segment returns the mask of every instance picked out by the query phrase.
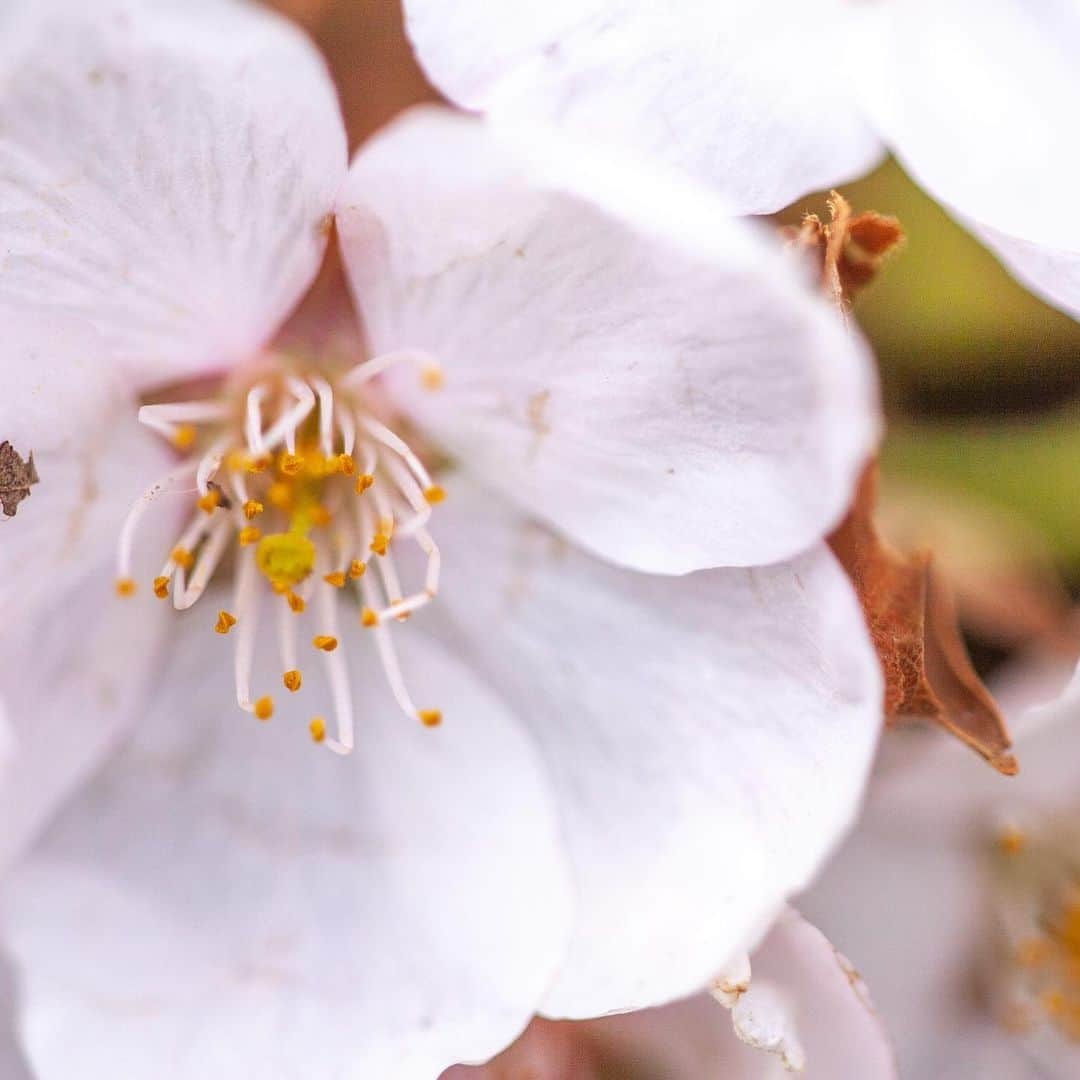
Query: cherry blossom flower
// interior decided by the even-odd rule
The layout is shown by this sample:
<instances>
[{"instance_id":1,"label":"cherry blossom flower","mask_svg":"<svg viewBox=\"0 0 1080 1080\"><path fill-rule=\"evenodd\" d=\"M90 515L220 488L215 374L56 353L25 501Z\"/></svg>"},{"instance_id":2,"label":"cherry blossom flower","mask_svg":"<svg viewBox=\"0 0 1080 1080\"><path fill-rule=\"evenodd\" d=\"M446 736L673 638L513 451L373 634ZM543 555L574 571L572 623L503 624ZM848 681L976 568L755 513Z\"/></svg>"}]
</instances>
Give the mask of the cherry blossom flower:
<instances>
[{"instance_id":1,"label":"cherry blossom flower","mask_svg":"<svg viewBox=\"0 0 1080 1080\"><path fill-rule=\"evenodd\" d=\"M485 1060L513 1039L533 1013L575 1018L661 1003L696 991L762 935L788 896L806 884L854 814L879 727L880 676L850 587L820 538L841 514L878 427L869 358L772 245L698 188L642 169L628 172L540 139L515 141L472 119L431 108L400 117L348 162L334 90L317 52L291 25L243 3L112 0L83 12L58 1L5 8L0 63L0 336L5 383L0 432L39 477L4 525L0 689L10 740L0 782L0 861L8 865L2 931L21 978L20 1039L40 1076L116 1075L234 1075L239 1071L429 1078L451 1062ZM317 273L335 226L366 335L366 355L278 334Z\"/></svg>"},{"instance_id":2,"label":"cherry blossom flower","mask_svg":"<svg viewBox=\"0 0 1080 1080\"><path fill-rule=\"evenodd\" d=\"M854 950L897 1047L903 1074L931 1078L989 1076L1006 1080L1074 1076L1080 1063L1080 934L1080 822L1077 799L1080 680L1057 697L1062 672L1056 662L1019 672L998 688L998 697L1009 713L1022 769L1016 777L1004 778L977 768L954 745L928 745L918 736L885 746L867 809L856 833L800 905L813 913L841 948Z\"/></svg>"},{"instance_id":3,"label":"cherry blossom flower","mask_svg":"<svg viewBox=\"0 0 1080 1080\"><path fill-rule=\"evenodd\" d=\"M429 76L454 102L520 123L555 124L586 140L618 143L648 158L664 158L718 185L743 213L771 212L811 191L850 180L872 167L888 147L917 181L998 255L1024 285L1067 312L1080 315L1080 224L1071 210L1080 175L1078 140L1066 137L1080 104L1080 15L1075 4L1040 0L964 0L946 5L929 0L764 0L753 5L692 0L660 5L643 0L486 4L481 1L404 0L410 34Z\"/></svg>"}]
</instances>

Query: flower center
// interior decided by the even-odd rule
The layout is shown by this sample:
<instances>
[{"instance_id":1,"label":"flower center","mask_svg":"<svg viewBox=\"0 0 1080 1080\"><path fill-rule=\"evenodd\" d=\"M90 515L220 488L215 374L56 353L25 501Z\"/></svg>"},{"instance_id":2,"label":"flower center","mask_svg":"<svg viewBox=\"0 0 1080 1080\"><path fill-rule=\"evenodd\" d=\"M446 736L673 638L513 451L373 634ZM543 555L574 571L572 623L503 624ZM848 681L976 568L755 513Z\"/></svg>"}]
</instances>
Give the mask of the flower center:
<instances>
[{"instance_id":1,"label":"flower center","mask_svg":"<svg viewBox=\"0 0 1080 1080\"><path fill-rule=\"evenodd\" d=\"M317 620L311 646L322 658L333 697L337 734L331 739L321 716L309 720L311 739L345 755L354 745L351 692L345 659L338 650L339 599L352 597L361 625L371 630L393 696L406 714L431 727L442 721L438 710L416 708L405 686L388 626L430 603L438 591L440 553L427 528L433 507L445 497L415 452L376 416L362 394L366 383L399 361L420 362L422 385L433 390L442 382L438 367L423 354L405 351L370 360L333 382L320 373L294 370L282 362L245 387L217 399L144 405L138 419L165 437L185 456L179 467L153 485L136 501L125 522L119 539L117 593L131 596L138 588L130 570L133 548L142 516L162 495L177 494L191 498L191 513L152 584L153 594L182 611L198 602L230 548L236 552L235 586L231 610L219 610L213 629L234 636L236 696L239 707L265 721L274 713L272 695L252 693L251 682L261 603L267 595L276 603L283 686L291 695L302 690L297 618L312 608ZM393 553L404 543L415 545L427 564L422 586L412 593L404 590Z\"/></svg>"},{"instance_id":2,"label":"flower center","mask_svg":"<svg viewBox=\"0 0 1080 1080\"><path fill-rule=\"evenodd\" d=\"M1009 825L999 831L992 864L994 908L1000 930L1005 963L997 967L994 989L999 1018L1011 1030L1025 1034L1048 1026L1071 1043L1080 1042L1080 830L1060 818L1023 827Z\"/></svg>"}]
</instances>

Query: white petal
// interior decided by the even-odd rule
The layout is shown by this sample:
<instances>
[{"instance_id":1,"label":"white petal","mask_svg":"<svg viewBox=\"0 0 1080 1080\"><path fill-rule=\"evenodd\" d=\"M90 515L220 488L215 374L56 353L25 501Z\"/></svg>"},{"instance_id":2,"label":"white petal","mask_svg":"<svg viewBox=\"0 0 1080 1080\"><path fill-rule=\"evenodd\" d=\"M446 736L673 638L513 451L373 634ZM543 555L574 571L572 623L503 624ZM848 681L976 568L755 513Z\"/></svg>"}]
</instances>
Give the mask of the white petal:
<instances>
[{"instance_id":1,"label":"white petal","mask_svg":"<svg viewBox=\"0 0 1080 1080\"><path fill-rule=\"evenodd\" d=\"M43 321L0 309L4 394L0 406L0 438L7 438L24 459L32 453L39 480L11 518L3 519L0 547L0 695L9 730L9 767L0 777L0 867L23 849L46 819L100 761L137 709L156 653L163 610L149 594L149 581L167 552L175 510L165 505L148 516L136 566L146 588L130 601L114 595L116 535L128 507L168 465L167 452L135 421L135 405L104 360L94 328L62 316Z\"/></svg>"},{"instance_id":2,"label":"white petal","mask_svg":"<svg viewBox=\"0 0 1080 1080\"><path fill-rule=\"evenodd\" d=\"M263 725L233 707L228 643L212 633L212 614L201 607L180 633L173 663L133 743L55 826L11 885L8 924L12 951L25 973L25 1042L42 1080L67 1079L73 1059L88 1080L115 1076L118 1060L131 1076L353 1076L429 1080L452 1061L490 1057L524 1027L563 950L568 917L566 880L551 802L534 749L498 700L429 639L406 639L402 658L416 693L426 700L438 690L447 718L437 731L404 719L389 700L370 640L358 626L345 637L359 701L357 753L343 759L309 743L304 722L314 713L328 717L318 670L305 671L304 688ZM269 661L256 671L255 687L280 686L280 672Z\"/></svg>"},{"instance_id":3,"label":"white petal","mask_svg":"<svg viewBox=\"0 0 1080 1080\"><path fill-rule=\"evenodd\" d=\"M1080 316L1080 221L1069 211L1080 183L1080 141L1070 136L1080 112L1080 8L1073 2L1014 0L962 0L942 5L931 0L894 0L865 7L871 38L852 54L872 59L873 69L859 78L879 128L912 176L975 231L1029 287L1066 311Z\"/></svg>"},{"instance_id":4,"label":"white petal","mask_svg":"<svg viewBox=\"0 0 1080 1080\"><path fill-rule=\"evenodd\" d=\"M461 648L476 659L529 725L546 753L559 793L581 904L567 963L543 1005L549 1016L583 1017L654 1004L697 990L762 934L786 896L806 883L854 815L880 723L880 674L849 585L829 553L820 547L792 562L764 569L707 572L674 580L618 571L587 557L463 484L455 484L442 514L444 585L437 611L450 613Z\"/></svg>"},{"instance_id":5,"label":"white petal","mask_svg":"<svg viewBox=\"0 0 1080 1080\"><path fill-rule=\"evenodd\" d=\"M0 1075L7 1080L34 1080L25 1061L15 1030L15 1011L17 1007L15 978L5 957L0 953Z\"/></svg>"},{"instance_id":6,"label":"white petal","mask_svg":"<svg viewBox=\"0 0 1080 1080\"><path fill-rule=\"evenodd\" d=\"M47 0L13 7L3 27L0 61L0 301L22 305L40 304L94 321L129 372L142 381L160 381L240 360L268 339L314 277L325 246L325 220L344 172L345 138L332 85L317 53L296 29L248 4L110 0L90 6Z\"/></svg>"},{"instance_id":7,"label":"white petal","mask_svg":"<svg viewBox=\"0 0 1080 1080\"><path fill-rule=\"evenodd\" d=\"M94 329L82 321L54 316L47 318L0 308L0 367L5 391L0 402L0 441L8 441L25 461L32 454L39 479L11 519L0 519L0 604L9 628L30 615L35 606L68 589L115 548L119 527L129 506L155 478L169 469L169 456L161 440L136 424L137 405L105 360L102 345Z\"/></svg>"},{"instance_id":8,"label":"white petal","mask_svg":"<svg viewBox=\"0 0 1080 1080\"><path fill-rule=\"evenodd\" d=\"M667 160L721 187L740 214L772 212L809 191L851 179L872 167L881 151L861 115L849 83L849 64L834 26L844 9L841 0L764 0L742 5L703 0L661 5L647 0L558 0L540 5L510 2L494 5L478 0L405 0L407 29L429 77L456 102L472 109L488 109L516 124L546 123L558 126L584 141L610 143L637 151L643 159Z\"/></svg>"},{"instance_id":9,"label":"white petal","mask_svg":"<svg viewBox=\"0 0 1080 1080\"><path fill-rule=\"evenodd\" d=\"M374 351L425 349L444 364L446 385L437 392L419 390L416 369L399 368L393 386L399 401L419 424L486 481L594 552L619 563L656 572L683 572L708 565L765 563L789 556L817 541L848 504L854 479L877 434L874 376L865 350L797 277L792 266L702 190L546 148L534 154L501 141L476 121L432 109L412 112L357 155L339 210L343 249Z\"/></svg>"},{"instance_id":10,"label":"white petal","mask_svg":"<svg viewBox=\"0 0 1080 1080\"><path fill-rule=\"evenodd\" d=\"M121 600L113 592L114 571L112 558L85 566L82 577L70 577L67 592L52 592L50 600L36 604L32 615L4 628L0 636L0 695L11 730L9 766L0 772L0 870L27 848L45 823L105 758L142 709L152 673L159 660L167 611L145 588L141 595Z\"/></svg>"}]
</instances>

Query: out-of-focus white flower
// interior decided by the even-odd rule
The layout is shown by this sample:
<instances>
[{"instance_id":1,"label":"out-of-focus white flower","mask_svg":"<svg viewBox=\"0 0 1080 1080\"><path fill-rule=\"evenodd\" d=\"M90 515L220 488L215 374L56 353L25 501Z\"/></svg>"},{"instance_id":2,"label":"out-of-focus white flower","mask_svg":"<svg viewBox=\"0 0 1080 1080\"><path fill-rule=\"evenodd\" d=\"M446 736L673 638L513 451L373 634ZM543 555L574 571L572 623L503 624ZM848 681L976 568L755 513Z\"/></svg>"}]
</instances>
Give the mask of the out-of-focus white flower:
<instances>
[{"instance_id":1,"label":"out-of-focus white flower","mask_svg":"<svg viewBox=\"0 0 1080 1080\"><path fill-rule=\"evenodd\" d=\"M700 1080L709 1076L729 1080L767 1080L796 1074L808 1080L834 1080L841 1077L881 1080L896 1076L891 1046L864 985L848 961L817 930L791 909L785 910L754 953L752 976L747 963L736 987L702 994L662 1007L580 1022L534 1022L513 1046L483 1067L456 1066L439 1080L511 1080L528 1075L536 1080L601 1080L605 1077L676 1080ZM718 1008L717 1000L728 1006L731 1020Z\"/></svg>"},{"instance_id":2,"label":"out-of-focus white flower","mask_svg":"<svg viewBox=\"0 0 1080 1080\"><path fill-rule=\"evenodd\" d=\"M999 699L1011 714L1020 773L1011 779L978 768L955 746L899 739L887 746L860 826L801 904L843 949L856 956L898 1050L903 1074L937 1080L984 1076L1002 1080L1074 1077L1080 1068L1080 686L1077 682L1051 705L1025 709L1024 703L1053 697L1061 673L1033 668L1000 687Z\"/></svg>"},{"instance_id":3,"label":"out-of-focus white flower","mask_svg":"<svg viewBox=\"0 0 1080 1080\"><path fill-rule=\"evenodd\" d=\"M538 6L519 0L493 6L481 0L404 0L410 34L430 78L456 102L520 124L557 124L584 140L620 143L648 157L667 159L719 185L742 213L770 212L810 191L854 178L880 160L882 140L917 181L985 242L1028 287L1064 310L1080 315L1080 220L1071 210L1080 179L1080 141L1069 136L1080 108L1080 10L1072 0L811 0L758 0L686 0L662 5L645 0L563 0Z\"/></svg>"},{"instance_id":4,"label":"out-of-focus white flower","mask_svg":"<svg viewBox=\"0 0 1080 1080\"><path fill-rule=\"evenodd\" d=\"M333 87L316 52L290 25L242 3L114 0L83 11L56 0L4 8L0 52L1 437L35 461L40 479L6 524L0 556L0 685L14 740L0 784L0 860L34 849L5 884L4 931L25 983L20 1031L41 1076L153 1075L324 1074L426 1079L453 1060L482 1060L509 1042L534 1012L575 1018L663 1002L700 989L731 956L751 946L852 820L878 729L881 681L850 586L820 539L842 511L877 430L872 369L863 350L765 242L698 189L496 136L477 121L430 109L400 119L358 154L350 171ZM372 359L272 348L276 332L316 275L334 218ZM217 584L232 561L234 593Z\"/></svg>"}]
</instances>

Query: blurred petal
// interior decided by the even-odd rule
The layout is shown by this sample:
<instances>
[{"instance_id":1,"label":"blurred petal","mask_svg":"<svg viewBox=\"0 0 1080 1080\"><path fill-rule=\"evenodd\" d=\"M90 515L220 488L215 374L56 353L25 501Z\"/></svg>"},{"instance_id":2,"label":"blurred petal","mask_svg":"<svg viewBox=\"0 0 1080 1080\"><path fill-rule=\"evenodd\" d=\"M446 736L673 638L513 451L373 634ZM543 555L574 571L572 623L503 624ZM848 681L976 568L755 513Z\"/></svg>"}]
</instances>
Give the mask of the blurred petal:
<instances>
[{"instance_id":1,"label":"blurred petal","mask_svg":"<svg viewBox=\"0 0 1080 1080\"><path fill-rule=\"evenodd\" d=\"M7 1080L34 1080L23 1055L15 1030L16 991L14 975L5 957L0 953L0 1074Z\"/></svg>"},{"instance_id":2,"label":"blurred petal","mask_svg":"<svg viewBox=\"0 0 1080 1080\"><path fill-rule=\"evenodd\" d=\"M630 1080L699 1080L716 1077L725 1080L762 1080L782 1074L779 1064L737 1040L729 1014L705 993L669 1005L581 1022L535 1021L515 1044L483 1068L457 1067L446 1072L440 1080L518 1080L527 1076L542 1080L602 1080L613 1076ZM789 909L778 920L754 956L754 980L736 1008L736 1023L744 1023L766 995L781 1003L785 1019L806 1050L805 1080L891 1080L897 1075L889 1041L857 974L818 931Z\"/></svg>"},{"instance_id":3,"label":"blurred petal","mask_svg":"<svg viewBox=\"0 0 1080 1080\"><path fill-rule=\"evenodd\" d=\"M446 572L438 611L450 613L458 646L478 663L530 727L547 757L561 800L564 826L577 877L580 908L568 960L544 1002L543 1013L574 1018L657 1004L696 990L760 937L787 895L804 885L853 818L880 724L881 676L850 586L829 553L821 547L787 564L762 569L709 572L678 579L648 577L611 568L578 552L544 530L509 513L495 500L460 483L451 488L440 535Z\"/></svg>"},{"instance_id":4,"label":"blurred petal","mask_svg":"<svg viewBox=\"0 0 1080 1080\"><path fill-rule=\"evenodd\" d=\"M501 142L477 121L423 108L395 124L357 155L339 211L344 254L374 352L423 349L443 363L446 385L436 392L419 389L416 370L399 367L391 387L412 418L483 480L600 556L634 568L674 574L712 565L768 563L812 545L841 515L878 430L873 370L862 344L845 333L833 312L806 290L790 264L704 192L549 148L541 157Z\"/></svg>"},{"instance_id":5,"label":"blurred petal","mask_svg":"<svg viewBox=\"0 0 1080 1080\"><path fill-rule=\"evenodd\" d=\"M111 0L89 6L48 0L12 5L0 24L0 248L5 252L0 303L44 306L93 321L130 375L144 382L163 381L241 359L269 338L316 274L325 244L325 220L344 172L345 138L332 85L317 52L296 29L251 5L237 3Z\"/></svg>"},{"instance_id":6,"label":"blurred petal","mask_svg":"<svg viewBox=\"0 0 1080 1080\"><path fill-rule=\"evenodd\" d=\"M114 1077L118 1061L129 1076L355 1076L429 1080L451 1061L485 1059L514 1037L530 1016L562 953L568 921L567 889L552 805L535 752L497 698L427 638L407 639L402 660L418 695L439 693L447 721L435 731L404 719L390 701L369 640L358 626L346 640L355 686L364 688L356 754L344 759L309 744L301 717L328 716L319 677L305 678L301 716L283 706L266 726L231 707L231 668L205 606L180 630L171 665L131 745L55 826L11 883L7 922L11 948L25 974L24 1034L29 1055L42 1080L67 1079L74 1059L85 1077ZM280 671L269 662L256 669L255 686L280 685Z\"/></svg>"},{"instance_id":7,"label":"blurred petal","mask_svg":"<svg viewBox=\"0 0 1080 1080\"><path fill-rule=\"evenodd\" d=\"M669 6L641 0L557 0L543 5L487 4L480 0L405 0L407 29L429 78L450 98L470 109L488 109L515 124L539 122L559 126L583 141L610 143L637 152L643 160L664 160L721 187L739 213L773 212L805 193L852 179L869 169L880 155L879 144L861 117L849 80L849 63L833 24L845 5L839 0L761 0L748 6L695 0Z\"/></svg>"},{"instance_id":8,"label":"blurred petal","mask_svg":"<svg viewBox=\"0 0 1080 1080\"><path fill-rule=\"evenodd\" d=\"M947 206L998 254L1019 279L1050 302L1075 315L1080 314L1080 220L1072 210L1080 180L1080 143L1069 135L1080 112L1080 7L1060 0L960 0L945 5L928 0L891 0L864 8L871 36L853 49L853 55L873 62L860 78L877 126L915 179Z\"/></svg>"}]
</instances>

